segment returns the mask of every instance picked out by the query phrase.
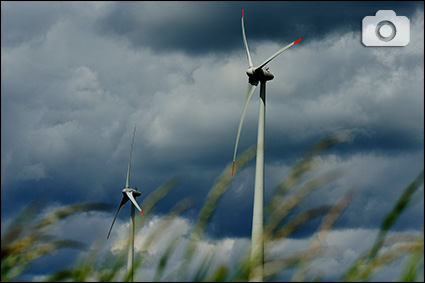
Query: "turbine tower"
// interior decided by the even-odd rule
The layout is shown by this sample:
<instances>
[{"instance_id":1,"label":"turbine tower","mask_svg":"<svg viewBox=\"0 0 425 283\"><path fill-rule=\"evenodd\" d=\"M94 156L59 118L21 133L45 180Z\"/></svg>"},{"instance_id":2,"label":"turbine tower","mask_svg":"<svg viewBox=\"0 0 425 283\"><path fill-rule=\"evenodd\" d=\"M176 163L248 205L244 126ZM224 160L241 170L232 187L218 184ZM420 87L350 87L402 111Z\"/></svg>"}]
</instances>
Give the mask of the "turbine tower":
<instances>
[{"instance_id":1,"label":"turbine tower","mask_svg":"<svg viewBox=\"0 0 425 283\"><path fill-rule=\"evenodd\" d=\"M260 83L260 90L258 128L255 179L253 213L251 241L250 268L250 281L263 281L264 269L263 271L264 257L263 228L263 210L264 188L264 148L265 126L265 112L266 90L266 82L275 78L268 70L268 68L263 69L270 61L283 52L303 39L301 38L280 49L260 65L254 68L251 58L245 34L243 12L243 7L241 13L242 34L248 61L249 67L246 73L248 76L248 84L246 96L237 134L233 160L232 175L233 177L238 144L242 126L246 110L249 102L258 83Z\"/></svg>"},{"instance_id":2,"label":"turbine tower","mask_svg":"<svg viewBox=\"0 0 425 283\"><path fill-rule=\"evenodd\" d=\"M134 220L135 216L135 206L144 216L144 213L137 203L135 198L142 194L135 188L130 188L129 184L131 161L132 153L135 133L136 129L136 123L134 128L129 161L125 188L122 191L123 196L120 204L116 213L107 236L107 239L109 239L110 234L119 212L124 204L131 200L131 208L129 242L128 256L127 267L127 274L131 283L133 280L133 276L134 270L133 272L134 254L134 242L135 224Z\"/></svg>"}]
</instances>

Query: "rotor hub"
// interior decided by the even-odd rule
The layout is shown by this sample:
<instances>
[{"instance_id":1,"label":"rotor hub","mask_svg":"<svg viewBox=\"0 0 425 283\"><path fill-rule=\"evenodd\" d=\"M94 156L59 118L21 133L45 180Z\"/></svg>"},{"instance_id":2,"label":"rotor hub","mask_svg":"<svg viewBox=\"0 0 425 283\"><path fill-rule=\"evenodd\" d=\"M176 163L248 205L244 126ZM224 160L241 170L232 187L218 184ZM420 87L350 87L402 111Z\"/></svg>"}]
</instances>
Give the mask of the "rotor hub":
<instances>
[{"instance_id":1,"label":"rotor hub","mask_svg":"<svg viewBox=\"0 0 425 283\"><path fill-rule=\"evenodd\" d=\"M135 197L137 197L141 195L141 191L140 193L137 189L129 188L124 188L122 191L122 193L130 192L134 194L132 195Z\"/></svg>"},{"instance_id":2,"label":"rotor hub","mask_svg":"<svg viewBox=\"0 0 425 283\"><path fill-rule=\"evenodd\" d=\"M274 77L274 75L269 72L268 69L259 68L255 69L254 67L250 67L246 72L246 73L248 76L250 81L260 81L262 82L272 80Z\"/></svg>"}]
</instances>

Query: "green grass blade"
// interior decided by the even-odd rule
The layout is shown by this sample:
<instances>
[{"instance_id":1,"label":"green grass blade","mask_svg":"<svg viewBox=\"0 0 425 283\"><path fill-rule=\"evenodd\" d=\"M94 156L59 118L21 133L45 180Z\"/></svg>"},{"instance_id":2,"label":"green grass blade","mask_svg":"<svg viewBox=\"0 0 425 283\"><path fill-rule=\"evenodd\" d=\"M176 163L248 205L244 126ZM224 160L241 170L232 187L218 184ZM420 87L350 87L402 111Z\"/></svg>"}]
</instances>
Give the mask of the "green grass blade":
<instances>
[{"instance_id":1,"label":"green grass blade","mask_svg":"<svg viewBox=\"0 0 425 283\"><path fill-rule=\"evenodd\" d=\"M371 250L370 249L369 259L374 258L381 248L384 242L386 235L390 229L405 209L410 200L412 196L424 181L424 171L422 171L414 180L404 191L389 214L388 213L381 225L379 233Z\"/></svg>"}]
</instances>

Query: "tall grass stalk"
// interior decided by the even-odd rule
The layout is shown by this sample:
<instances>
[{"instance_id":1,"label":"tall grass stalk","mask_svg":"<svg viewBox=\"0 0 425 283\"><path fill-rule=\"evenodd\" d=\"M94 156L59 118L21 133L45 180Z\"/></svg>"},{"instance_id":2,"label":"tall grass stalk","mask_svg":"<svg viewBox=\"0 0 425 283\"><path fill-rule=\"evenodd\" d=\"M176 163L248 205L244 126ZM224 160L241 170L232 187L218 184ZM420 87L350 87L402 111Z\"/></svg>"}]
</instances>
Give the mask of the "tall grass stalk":
<instances>
[{"instance_id":1,"label":"tall grass stalk","mask_svg":"<svg viewBox=\"0 0 425 283\"><path fill-rule=\"evenodd\" d=\"M307 153L297 164L290 169L287 175L275 189L270 200L265 206L264 239L265 252L264 271L264 280L273 280L285 270L292 271L292 281L321 280L320 276L309 278L308 272L314 260L320 259L326 250L325 239L336 221L347 207L353 197L350 191L334 204L320 204L308 210L294 213L311 193L332 182L343 174L339 167L311 176L321 168L317 158L327 150L345 139L344 135L334 135L322 140ZM1 241L1 281L19 280L21 275L30 270L31 264L41 257L62 248L84 249L88 251L81 255L73 267L55 271L45 277L45 281L129 281L126 267L127 250L124 248L115 254L107 248L105 238L99 239L87 250L83 243L64 239L57 239L47 233L67 217L77 213L92 210L104 211L112 207L101 204L82 204L63 207L38 219L33 215L40 215L42 204L36 201L21 212L3 234ZM217 255L216 251L200 256L199 244L214 213L218 202L226 192L232 180L230 163L223 171L210 190L187 239L182 235L170 235L168 228L192 203L188 198L177 203L148 234L140 235L136 234L136 239L143 236L143 242L135 252L134 273L135 278L146 278L143 272L148 265L156 267L152 277L154 281L247 281L250 273L255 268L250 260L249 250L243 251L244 255L234 267L216 261ZM393 261L402 257L406 258L400 277L401 281L417 281L423 269L424 239L423 229L421 235L403 235L399 237L387 236L400 215L408 208L414 195L423 183L423 170L404 191L382 223L374 244L346 270L341 278L342 281L367 281ZM273 248L285 241L295 231L305 224L319 218L321 223L304 249L291 253L284 251L280 254L272 253ZM180 183L180 179L176 177L171 179L144 198L141 205L146 216L136 216L136 229L138 230L152 218L156 204ZM250 148L236 160L235 175L255 156L255 148ZM147 251L165 236L167 240L157 262L152 262ZM170 266L171 260L180 256L178 266ZM125 243L127 236L118 240Z\"/></svg>"},{"instance_id":2,"label":"tall grass stalk","mask_svg":"<svg viewBox=\"0 0 425 283\"><path fill-rule=\"evenodd\" d=\"M45 215L39 220L35 217L41 213L44 206L43 199L40 198L33 201L20 213L8 228L1 240L1 281L11 281L30 269L30 265L36 260L41 257L51 254L57 250L62 248L83 249L86 247L84 243L77 241L65 239L58 239L48 234L60 221L74 214L94 210L105 211L111 209L110 205L98 203L87 203L65 206Z\"/></svg>"},{"instance_id":3,"label":"tall grass stalk","mask_svg":"<svg viewBox=\"0 0 425 283\"><path fill-rule=\"evenodd\" d=\"M382 222L379 232L372 247L351 266L345 273L343 277L343 281L357 281L359 280L366 281L370 280L371 276L383 268L383 266L389 262L407 254L411 254L415 257L419 257L424 254L424 241L423 234L414 240L408 239L405 241L397 241L396 244L392 245L389 251L380 252L385 244L386 237L391 228L402 213L408 208L408 204L412 201L412 197L416 191L420 188L424 180L424 171L422 170L414 180L405 189L390 212L386 216ZM412 267L408 266L407 269L409 270L405 276L406 279L417 275L410 272L417 272L417 269L413 263Z\"/></svg>"},{"instance_id":4,"label":"tall grass stalk","mask_svg":"<svg viewBox=\"0 0 425 283\"><path fill-rule=\"evenodd\" d=\"M219 178L215 183L208 194L205 202L199 213L197 221L190 235L189 241L179 270L179 274L177 276L183 280L187 280L186 275L189 267L192 260L198 244L201 239L205 229L214 211L218 201L227 189L232 179L230 172L231 165L229 163L221 174ZM242 154L240 156L236 162L235 173L236 173L248 163L255 155L255 148L251 147ZM202 274L207 274L208 270L207 270Z\"/></svg>"}]
</instances>

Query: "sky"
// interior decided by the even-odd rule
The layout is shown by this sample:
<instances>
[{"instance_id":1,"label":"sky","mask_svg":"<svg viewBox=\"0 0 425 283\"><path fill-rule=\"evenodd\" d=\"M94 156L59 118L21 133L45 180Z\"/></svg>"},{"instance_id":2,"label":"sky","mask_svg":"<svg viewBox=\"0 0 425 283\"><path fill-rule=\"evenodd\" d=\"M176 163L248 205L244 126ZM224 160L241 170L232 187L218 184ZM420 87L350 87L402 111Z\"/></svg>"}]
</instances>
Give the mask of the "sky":
<instances>
[{"instance_id":1,"label":"sky","mask_svg":"<svg viewBox=\"0 0 425 283\"><path fill-rule=\"evenodd\" d=\"M20 2L1 1L1 226L3 231L21 209L37 197L47 196L46 209L83 202L104 202L118 207L125 182L133 128L137 123L131 167L130 185L138 188L144 198L175 175L181 178L179 185L159 203L148 222L138 233L141 242L148 229L164 221L163 217L179 200L190 197L194 205L170 226L171 232L186 238L211 187L232 159L237 130L246 92L248 63L242 39L240 16L243 7L246 36L254 65L259 65L278 49L300 38L304 39L266 65L276 78L267 83L266 114L265 201L269 200L275 187L282 181L291 168L318 140L335 133L344 133L347 139L320 157L320 170L343 168L343 175L311 195L301 203L300 210L334 203L350 190L355 191L355 197L338 220L326 241L337 246L337 256L317 263L317 269L327 269L329 278L338 278L338 273L372 244L382 220L391 209L405 187L424 169L424 2L395 1L387 2L276 2L258 1L182 2L178 1L126 2ZM233 179L226 194L221 198L207 231L204 251L218 248L222 259L234 263L250 242L255 163L254 158ZM402 47L376 47L362 45L362 18L374 15L379 10L393 10L410 21L410 43ZM91 243L98 236L106 236L115 211L76 215L55 233ZM393 233L420 232L424 228L423 185L415 197L418 201L395 223ZM239 154L257 142L258 88L248 107L238 149ZM49 269L70 264L69 250L44 259L30 272L35 281ZM285 249L299 247L308 242L318 225L305 226L283 243ZM120 248L119 236L126 231L129 209L122 209L112 232L108 248ZM378 275L377 280L393 280L395 270ZM159 245L147 252L155 259L161 253ZM150 281L149 273L140 280Z\"/></svg>"}]
</instances>

